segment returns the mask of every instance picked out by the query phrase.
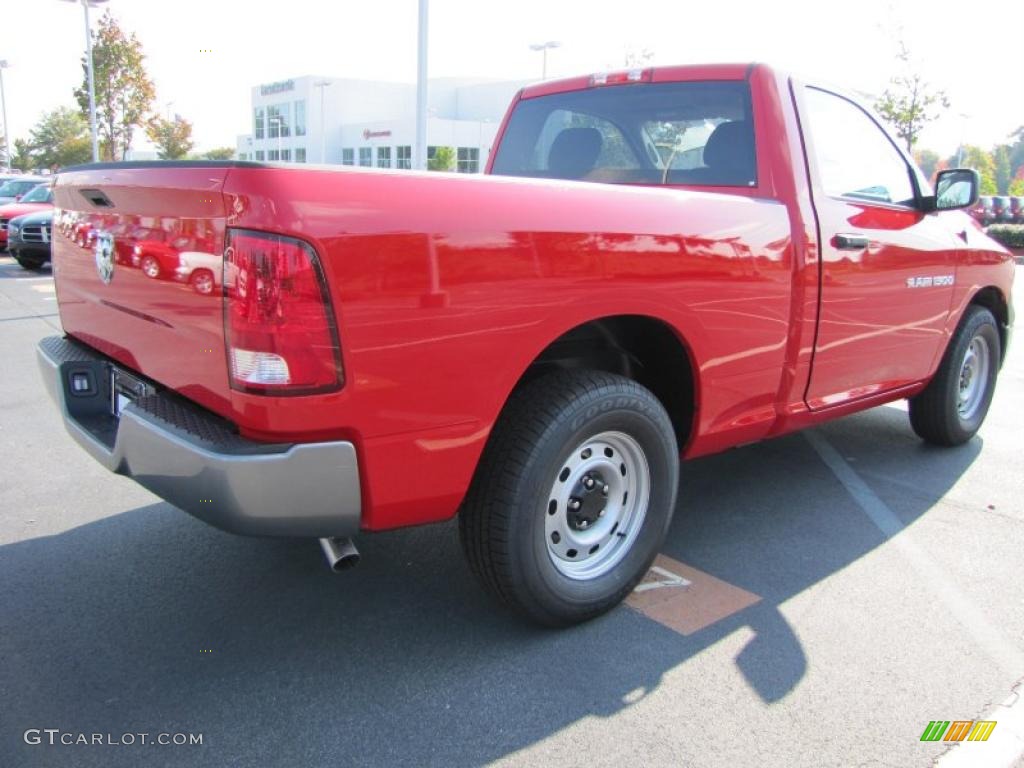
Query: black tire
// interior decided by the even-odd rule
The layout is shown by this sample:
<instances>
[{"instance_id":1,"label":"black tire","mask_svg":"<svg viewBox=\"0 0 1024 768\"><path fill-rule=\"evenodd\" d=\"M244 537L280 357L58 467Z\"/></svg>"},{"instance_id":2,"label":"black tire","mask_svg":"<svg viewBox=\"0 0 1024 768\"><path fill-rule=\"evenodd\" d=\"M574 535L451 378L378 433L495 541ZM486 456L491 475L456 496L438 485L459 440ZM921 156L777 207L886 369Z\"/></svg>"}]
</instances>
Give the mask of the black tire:
<instances>
[{"instance_id":1,"label":"black tire","mask_svg":"<svg viewBox=\"0 0 1024 768\"><path fill-rule=\"evenodd\" d=\"M679 455L672 424L663 406L651 392L626 377L595 371L557 371L531 381L514 392L494 428L459 515L460 539L471 568L485 587L514 610L546 626L568 626L596 617L619 604L645 575L660 548L672 518L678 485ZM590 578L566 576L554 563L555 555L549 553L547 532L549 504L567 460L575 460L574 449L597 435L623 434L639 449L649 475L647 508L642 520L631 524L630 536L607 545L621 547L605 572ZM564 511L566 526L571 512ZM551 517L557 526L563 518Z\"/></svg>"},{"instance_id":2,"label":"black tire","mask_svg":"<svg viewBox=\"0 0 1024 768\"><path fill-rule=\"evenodd\" d=\"M45 262L45 258L34 256L25 256L16 254L12 254L19 265L24 269L34 271L40 270Z\"/></svg>"},{"instance_id":3,"label":"black tire","mask_svg":"<svg viewBox=\"0 0 1024 768\"><path fill-rule=\"evenodd\" d=\"M939 446L953 446L965 443L975 435L985 418L993 396L1001 357L1001 344L997 323L991 312L983 307L973 305L968 307L946 350L935 376L923 391L909 400L910 422L915 433L925 441ZM987 365L983 374L984 386L974 408L962 414L960 404L962 376L965 360L975 339L987 349Z\"/></svg>"}]
</instances>

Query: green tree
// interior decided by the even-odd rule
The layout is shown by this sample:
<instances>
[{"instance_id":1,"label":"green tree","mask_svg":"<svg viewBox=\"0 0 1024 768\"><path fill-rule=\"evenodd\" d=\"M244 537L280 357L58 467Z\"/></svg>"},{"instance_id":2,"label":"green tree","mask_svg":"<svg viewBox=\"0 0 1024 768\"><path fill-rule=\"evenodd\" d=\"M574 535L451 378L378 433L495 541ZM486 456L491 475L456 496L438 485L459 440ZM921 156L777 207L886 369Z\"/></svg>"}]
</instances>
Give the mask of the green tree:
<instances>
[{"instance_id":1,"label":"green tree","mask_svg":"<svg viewBox=\"0 0 1024 768\"><path fill-rule=\"evenodd\" d=\"M97 126L101 147L101 155L104 160L123 160L131 147L135 128L143 125L145 116L150 112L155 90L144 66L144 55L141 44L134 33L127 37L108 10L100 20L98 32L94 36L93 52L97 122ZM88 117L88 94L87 63L83 55L83 84L73 92L84 114Z\"/></svg>"},{"instance_id":2,"label":"green tree","mask_svg":"<svg viewBox=\"0 0 1024 768\"><path fill-rule=\"evenodd\" d=\"M974 168L980 174L980 195L997 195L996 172L995 163L991 154L980 147L973 145L964 145L962 149L962 155L960 167ZM950 167L957 167L955 155L947 161Z\"/></svg>"},{"instance_id":3,"label":"green tree","mask_svg":"<svg viewBox=\"0 0 1024 768\"><path fill-rule=\"evenodd\" d=\"M455 148L447 146L439 146L434 148L434 154L428 157L428 170L435 171L450 171L455 169Z\"/></svg>"},{"instance_id":4,"label":"green tree","mask_svg":"<svg viewBox=\"0 0 1024 768\"><path fill-rule=\"evenodd\" d=\"M630 47L626 49L624 57L624 66L628 69L638 69L650 66L654 56L654 52L647 48L642 48L638 49Z\"/></svg>"},{"instance_id":5,"label":"green tree","mask_svg":"<svg viewBox=\"0 0 1024 768\"><path fill-rule=\"evenodd\" d=\"M1008 194L1015 196L1024 196L1024 177L1019 177L1012 180L1008 188Z\"/></svg>"},{"instance_id":6,"label":"green tree","mask_svg":"<svg viewBox=\"0 0 1024 768\"><path fill-rule=\"evenodd\" d=\"M947 108L951 105L944 91L934 89L912 65L909 53L904 43L900 40L897 58L901 63L901 72L890 79L888 87L874 105L876 111L891 125L898 136L904 140L908 151L912 150L920 132L926 124L936 119L940 114L940 108Z\"/></svg>"},{"instance_id":7,"label":"green tree","mask_svg":"<svg viewBox=\"0 0 1024 768\"><path fill-rule=\"evenodd\" d=\"M208 151L202 154L202 159L213 160L229 160L234 157L236 150L231 147L220 147Z\"/></svg>"},{"instance_id":8,"label":"green tree","mask_svg":"<svg viewBox=\"0 0 1024 768\"><path fill-rule=\"evenodd\" d=\"M34 167L48 168L63 167L89 162L91 158L91 145L88 124L80 113L69 107L60 107L43 115L31 132L29 145Z\"/></svg>"},{"instance_id":9,"label":"green tree","mask_svg":"<svg viewBox=\"0 0 1024 768\"><path fill-rule=\"evenodd\" d=\"M1007 190L1013 178L1013 171L1010 160L1011 152L1011 147L1007 145L999 145L992 151L992 157L994 162L995 180L999 195L1003 195L1008 194Z\"/></svg>"},{"instance_id":10,"label":"green tree","mask_svg":"<svg viewBox=\"0 0 1024 768\"><path fill-rule=\"evenodd\" d=\"M26 171L34 168L34 161L31 150L32 150L30 143L26 140L22 139L15 139L13 142L13 150L10 164L12 168L17 168Z\"/></svg>"},{"instance_id":11,"label":"green tree","mask_svg":"<svg viewBox=\"0 0 1024 768\"><path fill-rule=\"evenodd\" d=\"M927 178L933 178L937 170L940 160L940 156L936 152L926 149L915 150L913 154L915 161Z\"/></svg>"},{"instance_id":12,"label":"green tree","mask_svg":"<svg viewBox=\"0 0 1024 768\"><path fill-rule=\"evenodd\" d=\"M1009 161L1013 177L1017 178L1021 173L1024 168L1024 126L1021 126L1008 136L1013 141L1010 145Z\"/></svg>"},{"instance_id":13,"label":"green tree","mask_svg":"<svg viewBox=\"0 0 1024 768\"><path fill-rule=\"evenodd\" d=\"M192 123L176 114L172 120L165 119L158 116L153 117L146 126L146 133L151 142L157 147L158 157L162 160L174 160L183 158L194 148L194 142L191 137L192 133Z\"/></svg>"}]
</instances>

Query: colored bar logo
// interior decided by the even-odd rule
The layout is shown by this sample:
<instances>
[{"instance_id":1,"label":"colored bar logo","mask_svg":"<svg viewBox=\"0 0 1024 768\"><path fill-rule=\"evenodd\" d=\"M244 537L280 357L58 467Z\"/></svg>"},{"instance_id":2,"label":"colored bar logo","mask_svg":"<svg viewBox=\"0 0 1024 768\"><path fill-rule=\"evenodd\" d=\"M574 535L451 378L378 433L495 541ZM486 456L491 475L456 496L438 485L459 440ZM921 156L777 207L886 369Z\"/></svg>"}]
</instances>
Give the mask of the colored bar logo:
<instances>
[{"instance_id":1,"label":"colored bar logo","mask_svg":"<svg viewBox=\"0 0 1024 768\"><path fill-rule=\"evenodd\" d=\"M930 721L919 740L932 742L939 741L951 742L972 741L988 741L998 721Z\"/></svg>"}]
</instances>

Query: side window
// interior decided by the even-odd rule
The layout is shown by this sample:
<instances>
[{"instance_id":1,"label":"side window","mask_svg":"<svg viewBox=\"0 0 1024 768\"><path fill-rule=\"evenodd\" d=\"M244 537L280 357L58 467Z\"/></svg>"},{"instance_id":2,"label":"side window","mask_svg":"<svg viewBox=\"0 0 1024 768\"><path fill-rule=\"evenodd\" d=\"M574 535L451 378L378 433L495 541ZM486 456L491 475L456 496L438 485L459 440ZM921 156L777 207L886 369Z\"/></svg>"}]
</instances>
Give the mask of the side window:
<instances>
[{"instance_id":1,"label":"side window","mask_svg":"<svg viewBox=\"0 0 1024 768\"><path fill-rule=\"evenodd\" d=\"M822 185L827 195L887 204L912 205L915 195L908 165L888 137L864 111L850 101L829 92L808 87L805 91L805 101Z\"/></svg>"}]
</instances>

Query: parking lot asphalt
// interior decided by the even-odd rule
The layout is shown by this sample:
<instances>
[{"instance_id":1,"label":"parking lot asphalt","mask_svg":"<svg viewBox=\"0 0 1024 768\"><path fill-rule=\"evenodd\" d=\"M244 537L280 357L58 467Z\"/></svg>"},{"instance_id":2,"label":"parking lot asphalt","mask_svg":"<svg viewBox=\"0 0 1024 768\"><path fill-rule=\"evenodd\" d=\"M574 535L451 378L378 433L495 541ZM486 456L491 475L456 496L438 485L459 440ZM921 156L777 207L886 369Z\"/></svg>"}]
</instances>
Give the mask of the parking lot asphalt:
<instances>
[{"instance_id":1,"label":"parking lot asphalt","mask_svg":"<svg viewBox=\"0 0 1024 768\"><path fill-rule=\"evenodd\" d=\"M0 678L0 766L317 766L321 765L836 766L1021 765L1020 706L1006 707L1024 676L1024 450L1024 348L1012 346L986 426L968 445L942 451L917 441L901 407L881 407L816 429L683 464L678 510L660 561L679 578L582 627L556 632L528 626L495 606L475 584L462 558L453 523L361 537L362 564L341 576L327 571L315 541L247 539L216 531L99 467L67 437L36 371L34 344L60 329L51 277L22 270L0 255ZM202 745L27 744L28 729L56 729L68 734L202 734ZM990 743L920 742L930 720L998 720Z\"/></svg>"}]
</instances>

